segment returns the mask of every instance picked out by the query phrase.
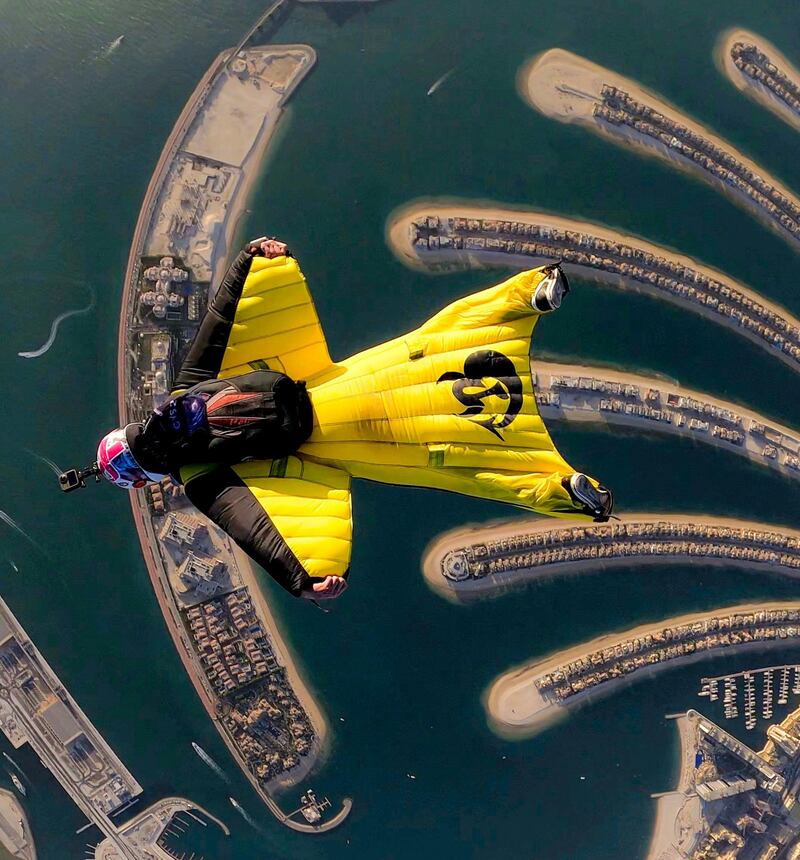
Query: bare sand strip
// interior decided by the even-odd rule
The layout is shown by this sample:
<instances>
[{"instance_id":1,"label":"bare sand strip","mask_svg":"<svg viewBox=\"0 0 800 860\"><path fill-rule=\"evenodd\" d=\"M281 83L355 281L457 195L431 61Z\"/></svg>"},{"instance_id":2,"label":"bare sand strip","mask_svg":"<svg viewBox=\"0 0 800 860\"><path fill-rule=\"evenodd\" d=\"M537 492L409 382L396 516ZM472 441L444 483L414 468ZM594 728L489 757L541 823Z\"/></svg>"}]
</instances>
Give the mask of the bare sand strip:
<instances>
[{"instance_id":1,"label":"bare sand strip","mask_svg":"<svg viewBox=\"0 0 800 860\"><path fill-rule=\"evenodd\" d=\"M793 82L796 86L800 87L800 71L770 42L758 34L742 29L726 30L721 36L714 51L715 62L730 82L746 95L772 112L795 129L800 130L800 114L794 110L768 87L746 74L734 64L730 49L737 43L751 44L766 55L779 71Z\"/></svg>"},{"instance_id":2,"label":"bare sand strip","mask_svg":"<svg viewBox=\"0 0 800 860\"><path fill-rule=\"evenodd\" d=\"M704 822L702 806L699 797L690 793L694 786L694 758L696 746L696 727L685 714L674 720L679 733L680 768L678 782L674 790L658 797L653 834L645 860L682 860L687 844L691 846L702 831Z\"/></svg>"},{"instance_id":3,"label":"bare sand strip","mask_svg":"<svg viewBox=\"0 0 800 860\"><path fill-rule=\"evenodd\" d=\"M573 695L564 704L546 698L536 689L536 680L566 664L585 659L595 651L621 646L625 643L660 631L668 627L713 621L723 616L737 615L774 610L800 610L800 601L743 604L646 623L627 631L610 633L507 671L499 676L490 684L483 697L490 728L500 736L512 739L534 736L554 722L566 716L569 711L617 691L622 687L672 668L716 656L787 646L787 640L780 638L764 641L740 643L709 648L701 652L673 658L637 669L622 678L610 679L586 691Z\"/></svg>"},{"instance_id":4,"label":"bare sand strip","mask_svg":"<svg viewBox=\"0 0 800 860\"><path fill-rule=\"evenodd\" d=\"M573 525L569 521L535 518L521 519L462 527L440 535L427 548L422 561L423 573L428 584L437 594L454 602L467 603L477 599L495 597L537 582L589 573L598 573L617 567L691 563L695 564L740 567L761 572L770 572L793 578L800 578L800 569L781 564L779 559L758 561L736 558L701 557L682 552L652 555L647 547L656 539L645 535L641 539L641 554L606 558L582 558L528 568L522 567L489 574L480 578L452 579L444 575L446 561L451 554L461 555L481 545L524 536L545 536L574 529L581 533L575 540L585 540L583 533L614 528L618 523L595 523L578 521ZM737 529L771 534L777 539L785 538L800 541L800 531L773 525L705 514L631 513L620 515L621 524L634 525L662 524L671 527L687 524L700 527ZM746 545L754 549L760 549L759 541L752 540ZM530 550L519 549L516 553L520 554ZM698 537L696 543L705 542Z\"/></svg>"},{"instance_id":5,"label":"bare sand strip","mask_svg":"<svg viewBox=\"0 0 800 860\"><path fill-rule=\"evenodd\" d=\"M582 124L616 142L638 147L698 176L748 209L766 224L775 230L796 249L800 243L800 237L785 229L778 218L753 200L746 193L723 181L697 162L681 154L676 147L666 145L628 126L613 125L594 116L593 109L602 103L601 89L605 85L615 86L668 119L685 127L714 145L800 208L800 202L790 190L758 165L712 131L636 82L563 49L551 49L533 58L520 69L517 80L519 94L530 106L547 116L563 122Z\"/></svg>"},{"instance_id":6,"label":"bare sand strip","mask_svg":"<svg viewBox=\"0 0 800 860\"><path fill-rule=\"evenodd\" d=\"M386 241L393 252L406 266L430 273L445 273L451 269L502 267L526 269L554 261L552 257L539 257L493 250L440 248L433 250L416 248L411 240L412 225L430 216L445 221L459 218L486 221L516 222L540 228L578 233L644 252L722 284L730 291L729 303L739 309L749 302L773 314L791 330L800 331L800 320L785 309L722 272L692 258L646 240L596 223L568 218L532 209L502 207L490 202L463 201L456 199L431 198L415 200L395 210L386 221ZM798 372L800 368L798 360L758 334L743 326L729 313L652 284L603 269L602 253L598 251L595 265L580 265L564 260L563 269L570 274L665 301L733 330Z\"/></svg>"}]
</instances>

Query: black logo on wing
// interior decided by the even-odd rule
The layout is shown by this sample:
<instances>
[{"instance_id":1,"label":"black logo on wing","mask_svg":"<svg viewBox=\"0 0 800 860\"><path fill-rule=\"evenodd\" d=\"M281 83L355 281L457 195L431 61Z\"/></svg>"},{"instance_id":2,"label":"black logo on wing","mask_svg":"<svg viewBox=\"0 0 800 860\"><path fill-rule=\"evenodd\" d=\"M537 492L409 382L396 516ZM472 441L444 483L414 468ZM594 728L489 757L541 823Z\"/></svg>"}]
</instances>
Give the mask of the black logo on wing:
<instances>
[{"instance_id":1,"label":"black logo on wing","mask_svg":"<svg viewBox=\"0 0 800 860\"><path fill-rule=\"evenodd\" d=\"M452 393L459 402L466 407L460 415L469 417L477 424L485 428L502 440L501 429L509 426L521 409L523 401L522 382L511 360L503 354L492 350L473 352L465 361L463 373L452 371L442 374L436 382L453 381ZM485 406L484 400L492 395L508 402L504 414L494 413L484 418L475 417L483 414Z\"/></svg>"}]
</instances>

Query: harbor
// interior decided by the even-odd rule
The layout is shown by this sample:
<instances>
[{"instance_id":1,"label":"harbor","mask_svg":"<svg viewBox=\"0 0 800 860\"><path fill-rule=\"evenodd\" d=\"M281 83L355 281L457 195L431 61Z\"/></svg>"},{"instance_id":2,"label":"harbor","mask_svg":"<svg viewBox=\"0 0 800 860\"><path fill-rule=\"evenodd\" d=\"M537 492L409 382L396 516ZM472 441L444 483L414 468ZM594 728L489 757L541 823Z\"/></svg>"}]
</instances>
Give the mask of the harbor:
<instances>
[{"instance_id":1,"label":"harbor","mask_svg":"<svg viewBox=\"0 0 800 860\"><path fill-rule=\"evenodd\" d=\"M749 731L755 729L760 719L771 720L776 706L784 707L792 700L800 696L800 665L778 665L764 668L745 670L716 677L702 677L698 696L707 697L710 704L722 700L724 717L728 720L735 720L743 716L745 729Z\"/></svg>"}]
</instances>

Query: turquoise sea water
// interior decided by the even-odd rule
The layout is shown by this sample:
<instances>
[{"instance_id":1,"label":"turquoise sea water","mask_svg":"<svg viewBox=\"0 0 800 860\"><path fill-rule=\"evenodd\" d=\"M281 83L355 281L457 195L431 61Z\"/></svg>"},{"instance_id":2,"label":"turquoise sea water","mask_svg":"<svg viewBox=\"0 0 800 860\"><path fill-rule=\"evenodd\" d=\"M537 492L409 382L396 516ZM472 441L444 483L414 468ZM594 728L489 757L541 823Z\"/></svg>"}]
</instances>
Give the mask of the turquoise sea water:
<instances>
[{"instance_id":1,"label":"turquoise sea water","mask_svg":"<svg viewBox=\"0 0 800 860\"><path fill-rule=\"evenodd\" d=\"M700 674L767 663L757 655L691 666L642 682L524 743L501 742L487 729L480 694L497 673L528 658L649 619L752 599L796 596L797 588L775 578L703 567L631 569L553 583L466 609L445 604L424 586L418 563L427 543L443 529L513 513L500 506L430 492L357 484L353 587L329 616L273 592L275 610L334 729L331 756L309 783L335 800L353 795L354 810L344 827L320 839L296 836L274 822L235 768L201 706L169 640L144 569L125 497L107 487L70 499L59 497L48 468L22 450L25 446L64 465L89 460L96 439L116 418L116 331L123 270L141 198L166 136L196 82L216 54L237 39L261 10L259 2L180 0L37 0L24 4L0 0L0 243L2 250L0 506L37 539L47 556L7 529L0 533L0 591L72 693L154 799L171 792L191 797L228 821L234 835L207 858L361 858L497 858L508 854L538 860L632 860L644 854L654 814L650 793L672 786L677 738L663 714L693 705ZM796 252L715 191L656 162L535 114L515 93L519 65L539 51L559 45L638 80L710 126L798 191L797 133L735 91L718 73L710 55L718 34L739 24L762 34L800 65L800 11L785 4L722 0L631 3L581 0L547 4L522 0L387 0L378 4L296 8L276 39L311 43L319 64L294 97L246 222L247 233L273 232L287 239L303 261L334 356L343 356L414 326L448 301L493 279L484 272L431 278L406 270L383 242L386 218L394 208L422 195L455 196L543 208L628 230L711 263L800 314ZM539 351L663 373L797 426L796 376L734 334L660 303L579 282L564 308L536 332ZM797 494L792 485L735 458L681 441L553 428L566 457L614 486L621 510L696 510L795 525ZM73 835L82 817L28 748L13 754L32 779L27 808L42 860L79 859L98 834ZM16 357L42 344L57 313L86 304L90 284L99 296L95 313L66 320L51 351L37 360ZM235 784L228 789L191 752L193 739L225 766ZM253 830L227 805L231 792L257 820L262 832ZM454 65L458 69L432 98L424 95L432 82ZM102 50L123 32L126 41L108 56ZM800 648L774 660L800 660Z\"/></svg>"}]
</instances>

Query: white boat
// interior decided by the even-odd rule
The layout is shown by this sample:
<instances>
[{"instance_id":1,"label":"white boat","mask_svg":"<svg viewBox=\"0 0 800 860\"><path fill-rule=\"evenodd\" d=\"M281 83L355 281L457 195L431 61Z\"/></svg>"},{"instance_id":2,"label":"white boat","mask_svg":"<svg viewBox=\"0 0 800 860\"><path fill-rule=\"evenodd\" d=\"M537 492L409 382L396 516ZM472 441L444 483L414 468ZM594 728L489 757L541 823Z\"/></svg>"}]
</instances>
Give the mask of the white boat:
<instances>
[{"instance_id":1,"label":"white boat","mask_svg":"<svg viewBox=\"0 0 800 860\"><path fill-rule=\"evenodd\" d=\"M23 783L16 774L8 772L9 775L15 787L23 796L27 796L27 791Z\"/></svg>"}]
</instances>

